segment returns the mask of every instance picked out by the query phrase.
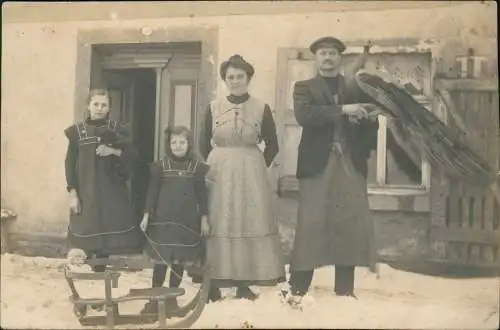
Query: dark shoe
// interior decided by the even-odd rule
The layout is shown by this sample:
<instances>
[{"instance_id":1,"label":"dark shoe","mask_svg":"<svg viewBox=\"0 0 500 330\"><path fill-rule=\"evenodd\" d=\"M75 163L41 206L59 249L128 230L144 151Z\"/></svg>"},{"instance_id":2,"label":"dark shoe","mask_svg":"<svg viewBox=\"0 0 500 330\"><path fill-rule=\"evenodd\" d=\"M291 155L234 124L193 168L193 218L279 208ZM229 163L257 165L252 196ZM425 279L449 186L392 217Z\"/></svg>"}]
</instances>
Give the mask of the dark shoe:
<instances>
[{"instance_id":1,"label":"dark shoe","mask_svg":"<svg viewBox=\"0 0 500 330\"><path fill-rule=\"evenodd\" d=\"M208 296L207 303L214 302L216 302L222 300L222 294L220 289L218 288L210 288L210 291Z\"/></svg>"},{"instance_id":2,"label":"dark shoe","mask_svg":"<svg viewBox=\"0 0 500 330\"><path fill-rule=\"evenodd\" d=\"M238 299L245 299L253 301L257 299L260 296L254 292L248 287L239 287L237 288L236 297Z\"/></svg>"},{"instance_id":3,"label":"dark shoe","mask_svg":"<svg viewBox=\"0 0 500 330\"><path fill-rule=\"evenodd\" d=\"M180 311L179 313L180 308L178 304L177 299L173 298L174 299L169 299L165 301L166 313L167 318L174 317L181 317L186 315L181 315ZM151 315L157 317L158 315L158 303L155 301L148 301L144 306L140 313L142 315Z\"/></svg>"},{"instance_id":4,"label":"dark shoe","mask_svg":"<svg viewBox=\"0 0 500 330\"><path fill-rule=\"evenodd\" d=\"M176 317L183 317L188 313L181 313L181 311L176 298L171 298L173 299L168 299L165 301L166 307L166 314L167 318Z\"/></svg>"},{"instance_id":5,"label":"dark shoe","mask_svg":"<svg viewBox=\"0 0 500 330\"><path fill-rule=\"evenodd\" d=\"M359 300L355 294L351 292L336 292L334 293L338 296L345 297L349 297L353 298L357 300Z\"/></svg>"}]
</instances>

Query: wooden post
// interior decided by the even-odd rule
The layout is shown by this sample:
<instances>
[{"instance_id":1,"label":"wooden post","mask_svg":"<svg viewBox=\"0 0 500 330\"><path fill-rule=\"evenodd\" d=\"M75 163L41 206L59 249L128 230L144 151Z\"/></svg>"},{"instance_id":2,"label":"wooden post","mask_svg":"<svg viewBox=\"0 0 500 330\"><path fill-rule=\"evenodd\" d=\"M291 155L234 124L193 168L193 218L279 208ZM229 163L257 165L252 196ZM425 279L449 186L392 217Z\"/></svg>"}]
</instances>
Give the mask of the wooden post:
<instances>
[{"instance_id":1,"label":"wooden post","mask_svg":"<svg viewBox=\"0 0 500 330\"><path fill-rule=\"evenodd\" d=\"M500 155L500 139L498 123L499 119L498 106L498 92L494 91L487 94L483 97L482 107L489 112L484 120L485 124L484 131L486 134L486 144L487 148L486 155L487 159L496 172L500 169L499 159ZM497 223L500 216L495 210L500 206L500 198L499 183L498 180L491 185L490 190L486 192L483 229L492 232L499 229ZM500 260L494 260L497 253L498 245L489 246L485 245L482 250L482 262L488 265L499 265Z\"/></svg>"},{"instance_id":2,"label":"wooden post","mask_svg":"<svg viewBox=\"0 0 500 330\"><path fill-rule=\"evenodd\" d=\"M157 304L158 304L158 312L159 324L159 328L166 328L166 307L165 300L161 299L160 299Z\"/></svg>"},{"instance_id":3,"label":"wooden post","mask_svg":"<svg viewBox=\"0 0 500 330\"><path fill-rule=\"evenodd\" d=\"M377 171L376 178L378 186L382 186L386 184L386 180L387 156L386 158L387 152L387 124L388 118L380 114L378 118L379 122L379 126L377 144Z\"/></svg>"},{"instance_id":4,"label":"wooden post","mask_svg":"<svg viewBox=\"0 0 500 330\"><path fill-rule=\"evenodd\" d=\"M440 173L439 169L434 169L431 174L431 184L430 189L431 199L430 197L431 205L430 214L431 225L430 232L435 228L442 228L446 227L446 216L448 189L447 179ZM439 261L442 261L446 259L446 242L440 241L432 241L430 242L432 254L432 259Z\"/></svg>"},{"instance_id":5,"label":"wooden post","mask_svg":"<svg viewBox=\"0 0 500 330\"><path fill-rule=\"evenodd\" d=\"M162 132L160 120L161 116L162 87L162 79L163 67L158 67L160 68L155 68L156 78L156 89L155 112L155 130L154 135L155 133L154 148L154 159L157 160L160 158L160 144L161 130Z\"/></svg>"},{"instance_id":6,"label":"wooden post","mask_svg":"<svg viewBox=\"0 0 500 330\"><path fill-rule=\"evenodd\" d=\"M108 329L112 329L114 328L115 320L115 310L114 305L112 299L112 274L109 270L105 270L105 277L104 281L105 287L105 299L106 321L106 328Z\"/></svg>"}]
</instances>

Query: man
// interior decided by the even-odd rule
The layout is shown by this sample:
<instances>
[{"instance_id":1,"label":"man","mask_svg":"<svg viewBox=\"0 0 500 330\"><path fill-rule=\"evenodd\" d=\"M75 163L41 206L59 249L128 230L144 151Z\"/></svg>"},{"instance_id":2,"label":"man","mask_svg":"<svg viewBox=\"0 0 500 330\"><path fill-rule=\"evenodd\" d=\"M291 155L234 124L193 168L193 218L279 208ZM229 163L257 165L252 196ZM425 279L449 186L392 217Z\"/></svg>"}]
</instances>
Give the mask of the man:
<instances>
[{"instance_id":1,"label":"man","mask_svg":"<svg viewBox=\"0 0 500 330\"><path fill-rule=\"evenodd\" d=\"M353 74L364 65L371 44L366 44L364 53L358 57L345 77L340 74L341 55L345 48L344 42L332 37L324 37L311 44L310 49L314 55L319 75L309 80L300 81L295 84L293 94L295 115L298 122L303 128L299 149L297 175L299 182L299 212L291 263L290 292L283 291L283 295L289 303L298 303L309 289L315 268L335 264L335 294L343 296L354 296L354 276L355 266L374 266L375 256L373 225L370 220L366 185L367 163L371 150L375 148L378 126L376 116L367 114L376 108L373 104L358 103L362 96L356 87Z\"/></svg>"}]
</instances>

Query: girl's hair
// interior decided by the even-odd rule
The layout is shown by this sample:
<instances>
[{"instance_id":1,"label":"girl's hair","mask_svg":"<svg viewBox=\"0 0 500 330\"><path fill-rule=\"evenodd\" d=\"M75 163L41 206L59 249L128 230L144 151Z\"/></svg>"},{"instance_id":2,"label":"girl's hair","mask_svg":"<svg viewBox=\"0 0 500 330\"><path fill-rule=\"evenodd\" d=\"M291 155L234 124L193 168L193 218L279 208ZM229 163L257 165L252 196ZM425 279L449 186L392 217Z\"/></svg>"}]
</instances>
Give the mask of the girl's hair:
<instances>
[{"instance_id":1,"label":"girl's hair","mask_svg":"<svg viewBox=\"0 0 500 330\"><path fill-rule=\"evenodd\" d=\"M197 161L203 161L204 159L194 145L194 137L192 132L188 127L177 125L179 126L168 127L164 130L165 142L165 147L167 155L172 155L171 150L170 143L172 135L183 135L187 140L188 144L188 148L186 156L188 158Z\"/></svg>"},{"instance_id":2,"label":"girl's hair","mask_svg":"<svg viewBox=\"0 0 500 330\"><path fill-rule=\"evenodd\" d=\"M109 91L106 89L91 89L87 97L87 103L88 105L91 101L93 97L98 95L107 97L110 107L111 105L111 97Z\"/></svg>"}]
</instances>

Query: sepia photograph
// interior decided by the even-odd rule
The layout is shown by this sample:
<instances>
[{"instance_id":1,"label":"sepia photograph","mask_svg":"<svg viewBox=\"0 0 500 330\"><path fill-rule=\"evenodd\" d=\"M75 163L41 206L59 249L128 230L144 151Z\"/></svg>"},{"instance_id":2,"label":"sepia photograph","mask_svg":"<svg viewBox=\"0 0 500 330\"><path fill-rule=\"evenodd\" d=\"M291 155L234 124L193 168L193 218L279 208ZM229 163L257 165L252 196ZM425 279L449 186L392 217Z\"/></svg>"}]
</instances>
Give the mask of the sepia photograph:
<instances>
[{"instance_id":1,"label":"sepia photograph","mask_svg":"<svg viewBox=\"0 0 500 330\"><path fill-rule=\"evenodd\" d=\"M1 243L0 322L1 329L217 329L272 328L323 329L498 329L500 325L500 140L498 65L497 3L493 1L138 1L2 2L1 173Z\"/></svg>"}]
</instances>

